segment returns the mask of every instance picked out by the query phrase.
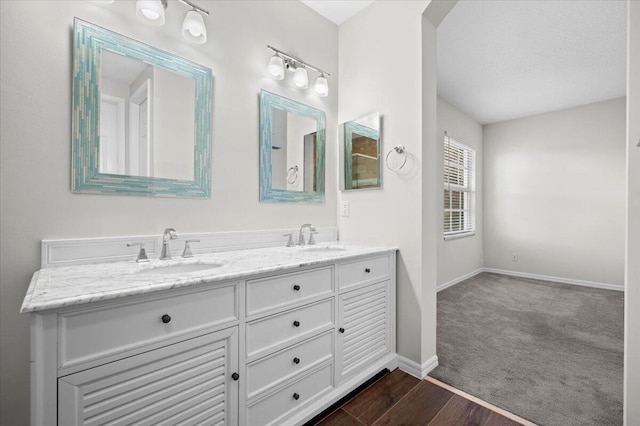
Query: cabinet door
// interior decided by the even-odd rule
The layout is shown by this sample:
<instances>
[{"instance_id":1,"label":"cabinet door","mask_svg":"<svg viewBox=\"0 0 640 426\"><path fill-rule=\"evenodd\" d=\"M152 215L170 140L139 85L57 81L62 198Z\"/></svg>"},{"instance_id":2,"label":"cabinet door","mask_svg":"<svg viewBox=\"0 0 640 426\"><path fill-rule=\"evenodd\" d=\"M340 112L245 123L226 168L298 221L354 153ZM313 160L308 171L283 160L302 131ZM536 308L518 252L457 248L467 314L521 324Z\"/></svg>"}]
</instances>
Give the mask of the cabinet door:
<instances>
[{"instance_id":1,"label":"cabinet door","mask_svg":"<svg viewBox=\"0 0 640 426\"><path fill-rule=\"evenodd\" d=\"M392 320L391 315L393 311L390 305L391 299L390 295L391 281L386 281L341 294L339 298L339 304L337 356L337 362L338 380L342 381L366 367L373 361L391 352L392 348Z\"/></svg>"},{"instance_id":2,"label":"cabinet door","mask_svg":"<svg viewBox=\"0 0 640 426\"><path fill-rule=\"evenodd\" d=\"M238 409L238 382L231 377L238 369L238 328L234 327L151 351L67 376L58 379L58 424L67 426L84 425L167 425L217 424L236 425Z\"/></svg>"}]
</instances>

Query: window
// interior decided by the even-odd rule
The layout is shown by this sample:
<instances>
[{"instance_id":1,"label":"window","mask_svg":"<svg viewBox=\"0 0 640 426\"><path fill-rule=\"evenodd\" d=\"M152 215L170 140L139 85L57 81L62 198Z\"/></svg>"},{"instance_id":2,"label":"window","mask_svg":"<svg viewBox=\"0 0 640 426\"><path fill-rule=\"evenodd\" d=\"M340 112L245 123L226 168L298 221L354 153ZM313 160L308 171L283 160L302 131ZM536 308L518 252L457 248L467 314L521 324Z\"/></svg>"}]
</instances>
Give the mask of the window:
<instances>
[{"instance_id":1,"label":"window","mask_svg":"<svg viewBox=\"0 0 640 426\"><path fill-rule=\"evenodd\" d=\"M444 144L444 240L475 234L475 150L449 137L445 131Z\"/></svg>"}]
</instances>

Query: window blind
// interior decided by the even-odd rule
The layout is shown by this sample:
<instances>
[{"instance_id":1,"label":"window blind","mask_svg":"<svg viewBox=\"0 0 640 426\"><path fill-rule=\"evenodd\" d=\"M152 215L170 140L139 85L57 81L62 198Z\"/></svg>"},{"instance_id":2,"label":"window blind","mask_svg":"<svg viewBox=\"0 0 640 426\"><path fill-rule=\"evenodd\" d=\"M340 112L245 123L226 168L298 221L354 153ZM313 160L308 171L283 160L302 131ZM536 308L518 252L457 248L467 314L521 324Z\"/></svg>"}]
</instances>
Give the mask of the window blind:
<instances>
[{"instance_id":1,"label":"window blind","mask_svg":"<svg viewBox=\"0 0 640 426\"><path fill-rule=\"evenodd\" d=\"M475 177L476 171L475 150L453 139L445 131L444 145L444 239L475 233Z\"/></svg>"}]
</instances>

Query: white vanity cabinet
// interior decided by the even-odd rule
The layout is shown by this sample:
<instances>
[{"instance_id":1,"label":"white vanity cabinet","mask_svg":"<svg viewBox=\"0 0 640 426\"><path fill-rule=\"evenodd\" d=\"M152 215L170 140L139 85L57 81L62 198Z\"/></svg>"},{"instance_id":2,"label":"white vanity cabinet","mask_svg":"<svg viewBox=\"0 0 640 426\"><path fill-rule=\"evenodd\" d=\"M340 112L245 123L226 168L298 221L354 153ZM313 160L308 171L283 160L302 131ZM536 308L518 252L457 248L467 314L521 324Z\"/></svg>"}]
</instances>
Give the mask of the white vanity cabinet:
<instances>
[{"instance_id":1,"label":"white vanity cabinet","mask_svg":"<svg viewBox=\"0 0 640 426\"><path fill-rule=\"evenodd\" d=\"M238 358L237 348L238 326L219 331L82 371L58 379L58 425L72 426L81 425L129 424L170 426L178 424L237 424L238 384L232 376L237 369Z\"/></svg>"},{"instance_id":2,"label":"white vanity cabinet","mask_svg":"<svg viewBox=\"0 0 640 426\"><path fill-rule=\"evenodd\" d=\"M355 375L378 359L395 352L395 281L391 274L395 274L395 261L394 256L385 255L344 263L338 265L339 294L338 299L338 332L336 366L337 364L338 384Z\"/></svg>"},{"instance_id":3,"label":"white vanity cabinet","mask_svg":"<svg viewBox=\"0 0 640 426\"><path fill-rule=\"evenodd\" d=\"M308 421L384 368L394 369L398 363L395 351L395 251L387 249L343 258L337 257L275 272L247 272L226 281L207 281L194 285L82 304L40 310L32 313L32 426L217 424L226 425L297 425Z\"/></svg>"},{"instance_id":4,"label":"white vanity cabinet","mask_svg":"<svg viewBox=\"0 0 640 426\"><path fill-rule=\"evenodd\" d=\"M334 384L335 274L333 265L295 273L283 274L247 282L246 366L247 392L245 424L258 426L282 423L292 412L303 409L324 393L330 392Z\"/></svg>"},{"instance_id":5,"label":"white vanity cabinet","mask_svg":"<svg viewBox=\"0 0 640 426\"><path fill-rule=\"evenodd\" d=\"M184 421L209 424L238 425L239 383L239 297L240 283L233 282L170 291L89 304L32 314L32 425L44 426L109 425L173 425Z\"/></svg>"}]
</instances>

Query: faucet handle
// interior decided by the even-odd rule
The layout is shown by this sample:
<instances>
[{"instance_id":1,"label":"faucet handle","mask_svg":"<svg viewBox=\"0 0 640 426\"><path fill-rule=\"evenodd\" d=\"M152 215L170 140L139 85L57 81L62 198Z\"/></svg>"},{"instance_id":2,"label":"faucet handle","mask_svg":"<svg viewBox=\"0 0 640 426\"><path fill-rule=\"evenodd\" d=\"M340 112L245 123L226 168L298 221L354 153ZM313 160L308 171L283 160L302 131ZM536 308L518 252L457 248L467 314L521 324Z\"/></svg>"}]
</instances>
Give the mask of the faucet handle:
<instances>
[{"instance_id":1,"label":"faucet handle","mask_svg":"<svg viewBox=\"0 0 640 426\"><path fill-rule=\"evenodd\" d=\"M148 262L149 260L146 254L145 246L145 242L127 242L126 245L127 247L136 246L140 246L140 248L136 261L137 262L139 263Z\"/></svg>"},{"instance_id":2,"label":"faucet handle","mask_svg":"<svg viewBox=\"0 0 640 426\"><path fill-rule=\"evenodd\" d=\"M289 236L288 241L286 245L286 247L290 247L295 246L295 244L293 240L293 232L291 233L286 233L282 235L285 236Z\"/></svg>"},{"instance_id":3,"label":"faucet handle","mask_svg":"<svg viewBox=\"0 0 640 426\"><path fill-rule=\"evenodd\" d=\"M191 251L190 244L192 242L200 242L200 239L188 239L190 240L185 240L185 245L184 250L182 256L184 258L189 258L193 257L193 255Z\"/></svg>"},{"instance_id":4,"label":"faucet handle","mask_svg":"<svg viewBox=\"0 0 640 426\"><path fill-rule=\"evenodd\" d=\"M316 243L314 239L314 234L319 234L317 233L319 232L314 229L310 231L310 235L308 243L308 245L315 245Z\"/></svg>"}]
</instances>

